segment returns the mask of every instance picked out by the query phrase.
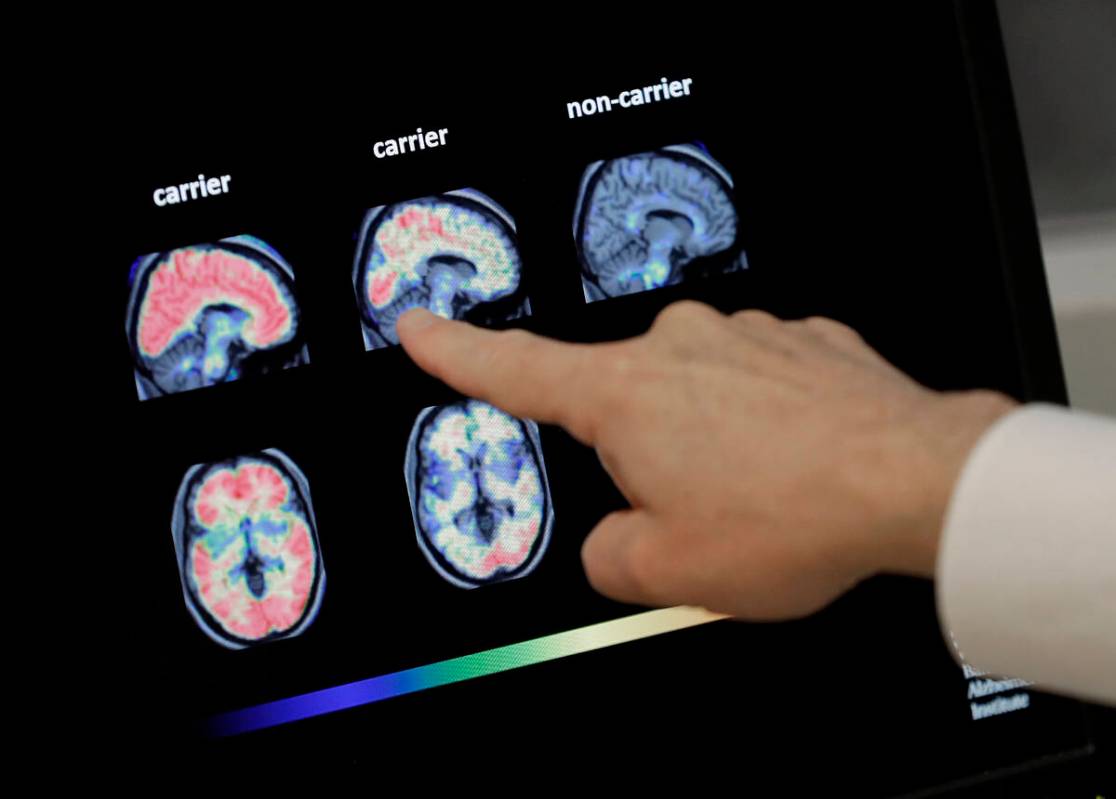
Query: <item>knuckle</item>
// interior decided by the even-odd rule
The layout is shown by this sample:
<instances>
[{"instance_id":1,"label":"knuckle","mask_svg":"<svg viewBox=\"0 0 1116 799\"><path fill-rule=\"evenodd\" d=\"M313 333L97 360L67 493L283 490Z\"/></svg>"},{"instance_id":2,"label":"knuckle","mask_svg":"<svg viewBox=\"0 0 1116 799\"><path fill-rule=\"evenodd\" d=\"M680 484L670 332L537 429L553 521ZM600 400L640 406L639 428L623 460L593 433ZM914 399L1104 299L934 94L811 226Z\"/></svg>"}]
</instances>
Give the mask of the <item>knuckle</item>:
<instances>
[{"instance_id":1,"label":"knuckle","mask_svg":"<svg viewBox=\"0 0 1116 799\"><path fill-rule=\"evenodd\" d=\"M666 307L659 312L652 327L656 329L684 329L706 320L720 317L719 313L709 306L693 300L681 300Z\"/></svg>"},{"instance_id":2,"label":"knuckle","mask_svg":"<svg viewBox=\"0 0 1116 799\"><path fill-rule=\"evenodd\" d=\"M499 334L499 346L494 347L489 351L495 366L510 369L521 368L528 360L527 356L531 341L530 334L525 331L515 329L503 331Z\"/></svg>"},{"instance_id":3,"label":"knuckle","mask_svg":"<svg viewBox=\"0 0 1116 799\"><path fill-rule=\"evenodd\" d=\"M638 363L629 355L608 355L595 360L590 364L586 364L575 389L584 399L577 404L580 425L587 427L594 427L603 420L623 418L630 408L639 370Z\"/></svg>"},{"instance_id":4,"label":"knuckle","mask_svg":"<svg viewBox=\"0 0 1116 799\"><path fill-rule=\"evenodd\" d=\"M608 393L586 386L576 386L574 398L553 403L552 415L556 421L585 444L593 445L599 441L602 435L602 430L607 429L609 420L616 416Z\"/></svg>"},{"instance_id":5,"label":"knuckle","mask_svg":"<svg viewBox=\"0 0 1116 799\"><path fill-rule=\"evenodd\" d=\"M514 328L505 330L500 333L502 339L511 347L521 348L529 344L533 339L533 335L523 329Z\"/></svg>"},{"instance_id":6,"label":"knuckle","mask_svg":"<svg viewBox=\"0 0 1116 799\"><path fill-rule=\"evenodd\" d=\"M633 397L637 397L644 391L660 383L664 370L660 354L649 349L632 347L614 351L603 355L600 359L595 361L589 372L590 378L610 404L630 405Z\"/></svg>"},{"instance_id":7,"label":"knuckle","mask_svg":"<svg viewBox=\"0 0 1116 799\"><path fill-rule=\"evenodd\" d=\"M780 324L780 320L772 314L766 311L759 309L747 309L733 313L734 319L750 324L761 326L772 326Z\"/></svg>"},{"instance_id":8,"label":"knuckle","mask_svg":"<svg viewBox=\"0 0 1116 799\"><path fill-rule=\"evenodd\" d=\"M853 341L859 341L860 337L858 333L846 324L828 317L818 316L812 316L803 320L804 326L820 334L847 339Z\"/></svg>"},{"instance_id":9,"label":"knuckle","mask_svg":"<svg viewBox=\"0 0 1116 799\"><path fill-rule=\"evenodd\" d=\"M637 378L642 368L643 355L633 349L622 349L618 348L610 351L601 351L590 369L600 383L609 388L616 388L625 386L633 379Z\"/></svg>"}]
</instances>

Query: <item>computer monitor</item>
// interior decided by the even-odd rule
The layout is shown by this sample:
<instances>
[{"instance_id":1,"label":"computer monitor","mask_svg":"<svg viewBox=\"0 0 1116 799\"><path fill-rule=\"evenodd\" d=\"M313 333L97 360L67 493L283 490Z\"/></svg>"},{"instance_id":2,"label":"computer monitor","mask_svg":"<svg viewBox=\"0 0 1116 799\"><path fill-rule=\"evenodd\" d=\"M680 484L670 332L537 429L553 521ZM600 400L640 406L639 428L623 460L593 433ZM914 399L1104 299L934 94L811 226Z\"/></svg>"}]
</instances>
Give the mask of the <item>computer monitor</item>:
<instances>
[{"instance_id":1,"label":"computer monitor","mask_svg":"<svg viewBox=\"0 0 1116 799\"><path fill-rule=\"evenodd\" d=\"M757 307L787 318L826 314L851 325L892 362L935 389L992 387L1022 399L1065 400L1025 173L991 2L737 12L710 35L664 20L654 41L627 59L589 57L605 40L542 48L496 67L448 53L424 66L385 45L356 71L199 84L188 93L154 79L111 103L127 110L107 192L101 276L88 289L106 367L92 391L116 443L104 479L103 510L113 522L104 569L123 590L121 607L97 617L116 642L104 656L119 679L117 722L167 752L196 754L205 765L246 763L247 752L307 752L360 765L424 751L432 760L473 746L486 770L506 751L534 745L551 770L579 747L669 744L684 752L739 750L740 761L702 760L702 771L731 771L762 795L774 783L790 796L822 783L836 795L894 795L931 791L1089 752L1080 706L1002 675L986 675L954 661L936 615L930 582L881 575L809 618L771 625L724 620L700 609L626 607L594 593L581 570L580 545L599 518L625 504L592 452L561 431L461 397L420 371L399 347L394 320L415 304L491 328L523 328L570 341L601 341L641 334L668 303L693 298L727 312Z\"/></svg>"}]
</instances>

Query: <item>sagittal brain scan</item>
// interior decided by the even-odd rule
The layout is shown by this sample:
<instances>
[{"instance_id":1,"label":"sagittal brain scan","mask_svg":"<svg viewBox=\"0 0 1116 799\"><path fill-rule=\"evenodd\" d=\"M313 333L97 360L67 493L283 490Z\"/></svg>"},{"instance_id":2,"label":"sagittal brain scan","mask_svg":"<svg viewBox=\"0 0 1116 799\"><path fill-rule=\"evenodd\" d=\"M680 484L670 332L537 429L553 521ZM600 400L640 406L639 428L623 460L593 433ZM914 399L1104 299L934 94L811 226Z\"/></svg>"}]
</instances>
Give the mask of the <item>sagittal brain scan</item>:
<instances>
[{"instance_id":1,"label":"sagittal brain scan","mask_svg":"<svg viewBox=\"0 0 1116 799\"><path fill-rule=\"evenodd\" d=\"M587 302L650 290L713 274L722 274L747 268L747 259L739 243L738 216L732 199L733 181L728 172L699 145L676 145L649 152L595 162L583 173L574 223L574 235L582 270L583 291Z\"/></svg>"},{"instance_id":2,"label":"sagittal brain scan","mask_svg":"<svg viewBox=\"0 0 1116 799\"><path fill-rule=\"evenodd\" d=\"M267 244L251 236L238 236L211 243L194 245L142 257L133 264L127 330L133 356L135 380L141 400L231 381L306 363L309 356L299 331L299 311L293 292L294 275L289 265Z\"/></svg>"},{"instance_id":3,"label":"sagittal brain scan","mask_svg":"<svg viewBox=\"0 0 1116 799\"><path fill-rule=\"evenodd\" d=\"M420 549L437 572L454 586L470 588L525 576L535 568L546 550L554 519L537 426L533 422L517 419L483 402L468 400L454 404L426 409L419 415L411 434L404 468Z\"/></svg>"},{"instance_id":4,"label":"sagittal brain scan","mask_svg":"<svg viewBox=\"0 0 1116 799\"><path fill-rule=\"evenodd\" d=\"M353 275L367 349L397 345L396 320L406 310L420 305L440 316L488 324L530 314L529 302L521 288L522 265L516 241L515 223L507 212L485 195L470 188L371 209L365 216L359 239Z\"/></svg>"},{"instance_id":5,"label":"sagittal brain scan","mask_svg":"<svg viewBox=\"0 0 1116 799\"><path fill-rule=\"evenodd\" d=\"M172 517L172 530L186 604L201 629L215 642L234 649L298 635L310 625L317 614L326 582L307 481L297 466L280 451L271 449L215 463L199 464L188 470L180 486Z\"/></svg>"}]
</instances>

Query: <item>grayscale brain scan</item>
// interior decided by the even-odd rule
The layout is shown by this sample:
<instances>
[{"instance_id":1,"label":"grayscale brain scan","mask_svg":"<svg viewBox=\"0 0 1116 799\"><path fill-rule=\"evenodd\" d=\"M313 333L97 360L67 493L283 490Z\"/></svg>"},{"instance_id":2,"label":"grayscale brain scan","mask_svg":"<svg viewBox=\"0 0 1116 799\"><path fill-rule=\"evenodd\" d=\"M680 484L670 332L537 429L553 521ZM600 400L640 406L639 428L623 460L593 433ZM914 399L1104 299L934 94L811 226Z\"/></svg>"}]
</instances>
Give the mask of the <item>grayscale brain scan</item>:
<instances>
[{"instance_id":1,"label":"grayscale brain scan","mask_svg":"<svg viewBox=\"0 0 1116 799\"><path fill-rule=\"evenodd\" d=\"M681 283L692 278L747 269L746 256L739 244L739 218L733 202L733 180L726 170L700 145L682 144L642 153L594 162L582 176L573 231L582 271L583 293L587 302L641 292Z\"/></svg>"}]
</instances>

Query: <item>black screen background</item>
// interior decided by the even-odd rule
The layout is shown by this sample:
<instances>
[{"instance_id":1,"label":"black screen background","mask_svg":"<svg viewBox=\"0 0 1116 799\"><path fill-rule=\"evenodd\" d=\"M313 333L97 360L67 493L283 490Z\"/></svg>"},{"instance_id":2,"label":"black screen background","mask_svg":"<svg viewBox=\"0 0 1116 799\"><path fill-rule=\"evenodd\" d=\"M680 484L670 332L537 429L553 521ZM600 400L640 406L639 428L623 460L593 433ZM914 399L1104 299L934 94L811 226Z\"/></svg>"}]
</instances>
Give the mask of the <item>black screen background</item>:
<instances>
[{"instance_id":1,"label":"black screen background","mask_svg":"<svg viewBox=\"0 0 1116 799\"><path fill-rule=\"evenodd\" d=\"M971 723L964 681L942 643L929 583L892 577L875 578L814 617L772 626L724 622L373 705L246 737L201 744L192 725L215 713L636 613L591 592L580 567L579 546L598 519L623 503L591 453L558 429L542 426L542 444L556 514L550 550L529 578L467 592L448 585L431 570L416 546L401 464L407 437L419 410L457 396L416 369L398 348L365 352L351 279L356 236L366 208L469 186L490 195L515 218L532 316L514 324L567 340L605 340L641 333L666 303L690 297L728 311L755 306L789 318L821 313L848 322L894 363L934 388L992 387L1024 398L1022 374L952 12L945 4L871 20L834 12L807 29L785 18L742 29L733 47L676 47L668 57L645 54L624 64L558 71L553 60L484 82L435 71L394 88L331 75L298 84L226 84L216 107L238 109L234 123L194 128L175 124L178 104L196 100L175 88L140 85L124 105L148 123L122 125L99 267L106 277L89 286L103 374L92 400L128 479L104 479L105 506L122 509L114 534L122 537L128 635L112 651L114 720L127 729L217 758L280 746L327 745L334 756L361 764L387 757L440 729L513 729L565 752L604 742L732 750L729 767L788 787L821 784L863 795L911 790L1078 749L1087 742L1077 704L1036 693L1029 711ZM199 631L184 606L169 527L174 494L188 466L272 447L285 451L308 476L328 585L318 618L300 637L246 651L225 651ZM281 373L140 403L136 398L124 329L128 267L141 254L245 233L264 239L292 265L311 364ZM592 160L700 140L734 178L748 271L586 306L570 231L579 177ZM693 77L693 96L576 120L566 119L566 102L658 82ZM164 208L151 204L153 189L197 178L232 174L231 194ZM370 152L374 141L415 131L449 127L448 146L378 161Z\"/></svg>"}]
</instances>

